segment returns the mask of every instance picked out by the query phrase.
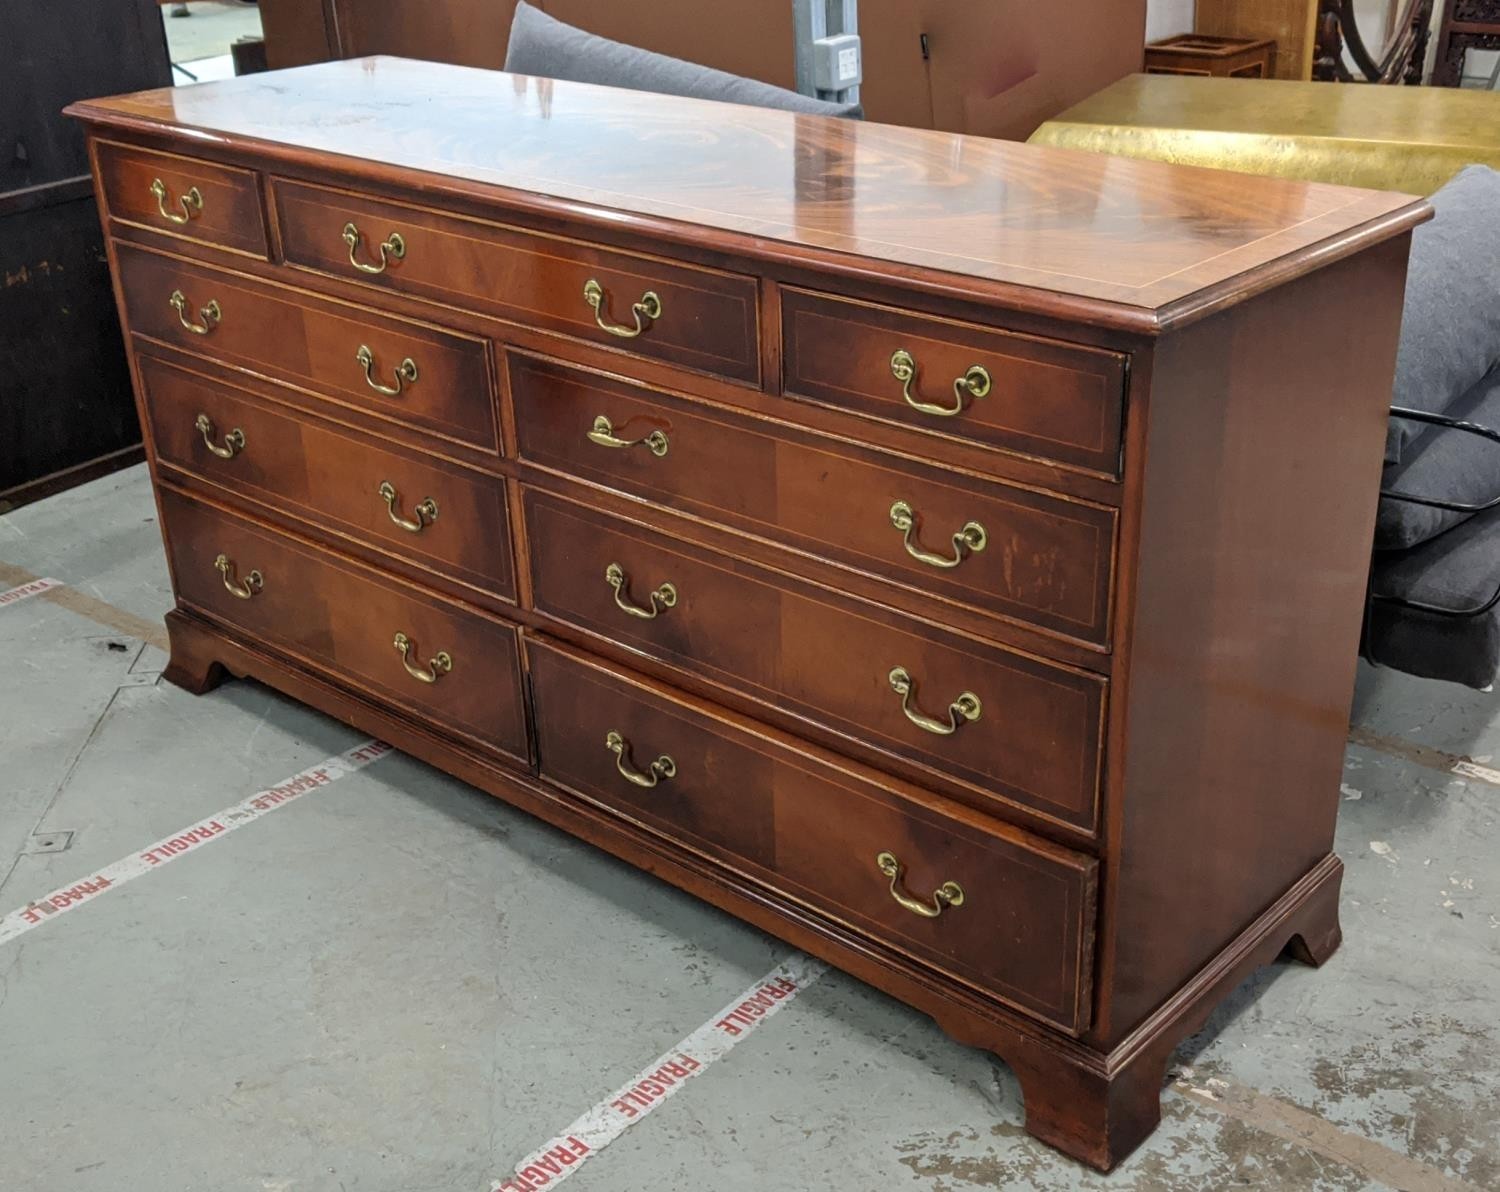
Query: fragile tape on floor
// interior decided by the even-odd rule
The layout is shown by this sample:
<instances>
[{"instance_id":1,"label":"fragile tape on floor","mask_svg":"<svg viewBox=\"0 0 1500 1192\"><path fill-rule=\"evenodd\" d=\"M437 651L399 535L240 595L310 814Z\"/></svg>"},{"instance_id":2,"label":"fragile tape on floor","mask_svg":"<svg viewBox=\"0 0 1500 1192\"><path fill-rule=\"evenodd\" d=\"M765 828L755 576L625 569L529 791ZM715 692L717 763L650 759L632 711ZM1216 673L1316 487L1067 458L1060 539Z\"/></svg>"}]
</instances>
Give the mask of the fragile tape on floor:
<instances>
[{"instance_id":1,"label":"fragile tape on floor","mask_svg":"<svg viewBox=\"0 0 1500 1192\"><path fill-rule=\"evenodd\" d=\"M103 894L213 842L312 791L317 790L386 756L393 749L383 742L369 740L252 795L212 817L200 821L102 869L0 917L0 946L97 898Z\"/></svg>"},{"instance_id":2,"label":"fragile tape on floor","mask_svg":"<svg viewBox=\"0 0 1500 1192\"><path fill-rule=\"evenodd\" d=\"M115 631L148 643L164 651L168 650L169 644L164 625L159 621L153 623L58 581L37 576L23 568L0 560L0 584L14 585L12 591L28 588L39 583L49 585L27 595L41 595L49 602Z\"/></svg>"},{"instance_id":3,"label":"fragile tape on floor","mask_svg":"<svg viewBox=\"0 0 1500 1192\"><path fill-rule=\"evenodd\" d=\"M508 1177L493 1183L491 1192L536 1192L560 1182L681 1089L686 1082L699 1075L828 971L825 963L799 953L787 959L704 1024L570 1124L565 1130L520 1161Z\"/></svg>"},{"instance_id":4,"label":"fragile tape on floor","mask_svg":"<svg viewBox=\"0 0 1500 1192\"><path fill-rule=\"evenodd\" d=\"M26 599L63 586L61 581L46 577L40 577L0 592L0 609Z\"/></svg>"}]
</instances>

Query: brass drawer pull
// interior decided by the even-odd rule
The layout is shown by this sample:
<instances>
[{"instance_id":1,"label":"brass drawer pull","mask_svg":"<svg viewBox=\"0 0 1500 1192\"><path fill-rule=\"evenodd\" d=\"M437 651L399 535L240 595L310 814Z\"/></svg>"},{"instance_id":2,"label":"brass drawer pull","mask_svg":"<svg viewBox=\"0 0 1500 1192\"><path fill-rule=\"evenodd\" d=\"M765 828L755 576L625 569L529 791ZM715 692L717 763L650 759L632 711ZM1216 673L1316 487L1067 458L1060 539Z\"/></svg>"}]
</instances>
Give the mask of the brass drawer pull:
<instances>
[{"instance_id":1,"label":"brass drawer pull","mask_svg":"<svg viewBox=\"0 0 1500 1192\"><path fill-rule=\"evenodd\" d=\"M224 437L223 446L216 444L213 440L214 426L212 421L206 413L200 413L195 420L196 429L201 433L204 443L213 455L223 459L232 459L246 447L246 439L242 430L238 428L231 429Z\"/></svg>"},{"instance_id":2,"label":"brass drawer pull","mask_svg":"<svg viewBox=\"0 0 1500 1192\"><path fill-rule=\"evenodd\" d=\"M376 380L373 374L375 359L372 351L367 345L360 345L356 354L356 361L363 367L365 380L370 388L384 396L397 396L403 391L404 385L418 381L418 369L413 359L409 357L403 359L395 370L395 386L388 386Z\"/></svg>"},{"instance_id":3,"label":"brass drawer pull","mask_svg":"<svg viewBox=\"0 0 1500 1192\"><path fill-rule=\"evenodd\" d=\"M623 439L615 436L613 423L608 417L601 415L596 417L587 436L589 440L599 445L612 448L627 448L643 444L657 457L665 456L669 448L669 443L666 433L655 429L643 438L637 439Z\"/></svg>"},{"instance_id":4,"label":"brass drawer pull","mask_svg":"<svg viewBox=\"0 0 1500 1192\"><path fill-rule=\"evenodd\" d=\"M410 656L415 646L405 633L397 632L394 637L394 646L401 654L404 667L412 677L424 683L435 683L444 675L452 671L453 661L451 656L447 651L440 652L431 659L425 668L413 663Z\"/></svg>"},{"instance_id":5,"label":"brass drawer pull","mask_svg":"<svg viewBox=\"0 0 1500 1192\"><path fill-rule=\"evenodd\" d=\"M661 780L674 778L677 771L676 763L670 756L663 754L648 765L646 774L637 771L627 759L631 746L618 732L612 731L607 734L606 747L616 755L616 767L621 776L634 785L646 788L655 787Z\"/></svg>"},{"instance_id":6,"label":"brass drawer pull","mask_svg":"<svg viewBox=\"0 0 1500 1192\"><path fill-rule=\"evenodd\" d=\"M167 187L161 178L154 178L150 185L150 191L157 200L160 213L165 219L176 225L183 225L203 210L203 199L200 190L195 186L179 197L178 204L181 208L181 215L169 210L167 204Z\"/></svg>"},{"instance_id":7,"label":"brass drawer pull","mask_svg":"<svg viewBox=\"0 0 1500 1192\"><path fill-rule=\"evenodd\" d=\"M980 699L971 692L964 691L949 705L947 722L941 721L927 716L912 706L916 685L908 671L898 666L890 671L888 678L893 691L902 697L902 710L909 721L918 727L933 734L945 736L954 734L964 722L976 721L981 718L982 706Z\"/></svg>"},{"instance_id":8,"label":"brass drawer pull","mask_svg":"<svg viewBox=\"0 0 1500 1192\"><path fill-rule=\"evenodd\" d=\"M910 505L903 501L897 501L890 508L890 519L894 527L903 532L903 543L908 554L919 561L938 568L949 569L959 566L970 551L983 551L987 542L987 535L983 525L973 521L966 523L963 528L952 536L955 552L954 557L947 557L927 551L913 540L917 531L917 518Z\"/></svg>"},{"instance_id":9,"label":"brass drawer pull","mask_svg":"<svg viewBox=\"0 0 1500 1192\"><path fill-rule=\"evenodd\" d=\"M390 520L402 529L412 533L420 532L438 517L438 507L432 498L426 498L415 507L416 519L403 518L397 511L396 506L400 496L390 481L382 481L378 489L378 495L385 500Z\"/></svg>"},{"instance_id":10,"label":"brass drawer pull","mask_svg":"<svg viewBox=\"0 0 1500 1192\"><path fill-rule=\"evenodd\" d=\"M235 575L235 564L223 553L217 556L214 565L221 575L224 587L237 598L248 600L262 590L264 583L262 574L257 570L250 571L242 583L236 582Z\"/></svg>"},{"instance_id":11,"label":"brass drawer pull","mask_svg":"<svg viewBox=\"0 0 1500 1192\"><path fill-rule=\"evenodd\" d=\"M984 397L991 391L992 377L985 368L977 364L970 367L964 375L953 381L955 404L951 407L925 402L916 397L912 392L911 386L916 377L917 365L911 354L904 350L898 350L891 357L890 368L893 375L902 382L904 399L913 409L926 414L947 417L958 415L964 410L967 397Z\"/></svg>"},{"instance_id":12,"label":"brass drawer pull","mask_svg":"<svg viewBox=\"0 0 1500 1192\"><path fill-rule=\"evenodd\" d=\"M186 330L199 335L208 335L221 320L222 316L221 308L216 300L211 300L204 306L199 309L198 313L201 323L196 323L190 320L186 312L189 304L181 290L174 290L169 297L169 304L177 313L181 324Z\"/></svg>"},{"instance_id":13,"label":"brass drawer pull","mask_svg":"<svg viewBox=\"0 0 1500 1192\"><path fill-rule=\"evenodd\" d=\"M352 221L345 224L342 231L342 237L348 246L350 263L361 272L376 274L384 272L392 259L399 260L404 258L406 251L404 240L399 233L393 232L378 246L379 256L379 264L368 264L357 259L357 250L363 235Z\"/></svg>"},{"instance_id":14,"label":"brass drawer pull","mask_svg":"<svg viewBox=\"0 0 1500 1192\"><path fill-rule=\"evenodd\" d=\"M655 619L663 609L674 607L678 599L677 589L670 583L665 583L649 594L648 599L649 608L643 608L628 602L626 596L629 577L619 564L612 562L606 567L605 579L614 592L615 602L620 609L632 616L644 619Z\"/></svg>"},{"instance_id":15,"label":"brass drawer pull","mask_svg":"<svg viewBox=\"0 0 1500 1192\"><path fill-rule=\"evenodd\" d=\"M963 905L965 896L962 887L955 881L946 881L933 893L931 905L910 896L899 888L904 868L900 861L890 852L880 852L876 858L877 866L890 880L890 892L893 899L904 908L912 913L925 918L937 918L946 907L957 907Z\"/></svg>"},{"instance_id":16,"label":"brass drawer pull","mask_svg":"<svg viewBox=\"0 0 1500 1192\"><path fill-rule=\"evenodd\" d=\"M647 330L649 324L661 316L662 306L659 296L653 291L646 291L638 302L634 303L631 308L635 323L634 328L606 322L602 310L606 300L605 290L596 279L591 278L586 281L583 292L586 301L593 311L597 325L604 331L621 338L635 338Z\"/></svg>"}]
</instances>

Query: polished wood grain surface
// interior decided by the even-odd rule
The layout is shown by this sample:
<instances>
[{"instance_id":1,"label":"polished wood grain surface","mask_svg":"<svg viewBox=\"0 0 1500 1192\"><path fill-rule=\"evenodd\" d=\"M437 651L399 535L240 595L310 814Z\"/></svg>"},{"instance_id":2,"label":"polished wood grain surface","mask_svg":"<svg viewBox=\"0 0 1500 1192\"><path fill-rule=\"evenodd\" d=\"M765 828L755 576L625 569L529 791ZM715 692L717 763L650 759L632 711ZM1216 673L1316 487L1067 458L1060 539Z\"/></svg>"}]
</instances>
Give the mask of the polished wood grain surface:
<instances>
[{"instance_id":1,"label":"polished wood grain surface","mask_svg":"<svg viewBox=\"0 0 1500 1192\"><path fill-rule=\"evenodd\" d=\"M774 874L774 882L954 973L1071 1033L1087 1026L1090 922L1096 865L1092 860L998 827L991 833L961 819L939 814L841 771L808 748L788 749L762 735L747 734L722 718L705 717L668 692L539 641L527 644L538 712L540 772L565 786L616 805L647 822L667 823ZM933 908L931 891L955 881L962 899L930 918L898 903L891 889ZM902 864L895 882L876 860L884 852ZM625 775L656 782L645 789Z\"/></svg>"},{"instance_id":2,"label":"polished wood grain surface","mask_svg":"<svg viewBox=\"0 0 1500 1192\"><path fill-rule=\"evenodd\" d=\"M1115 514L1112 510L1018 487L971 481L957 474L920 470L868 452L861 456L785 425L759 423L586 372L515 355L509 362L509 387L516 414L520 458L779 541L835 563L917 589L930 608L933 595L987 614L1014 618L1102 646L1107 640ZM601 416L609 422L611 438L635 445L612 448L589 438ZM658 455L649 442L652 433L664 436L665 451Z\"/></svg>"},{"instance_id":3,"label":"polished wood grain surface","mask_svg":"<svg viewBox=\"0 0 1500 1192\"><path fill-rule=\"evenodd\" d=\"M75 105L70 111L102 126L191 130L204 148L252 148L276 160L333 154L353 176L375 173L439 192L461 181L504 200L508 191L554 199L580 221L618 226L617 212L733 233L737 243L772 241L1160 313L1233 282L1245 294L1271 282L1283 257L1342 255L1426 218L1426 205L1408 197L1065 152L935 132L808 116L389 58L370 58Z\"/></svg>"},{"instance_id":4,"label":"polished wood grain surface","mask_svg":"<svg viewBox=\"0 0 1500 1192\"><path fill-rule=\"evenodd\" d=\"M296 539L165 488L158 494L174 585L183 604L269 642L423 719L443 724L447 730L485 747L527 762L529 755L516 630L511 626L369 571ZM412 668L436 678L426 682L409 671L395 635L403 633L410 644L404 655ZM450 660L448 669L432 662L441 656Z\"/></svg>"},{"instance_id":5,"label":"polished wood grain surface","mask_svg":"<svg viewBox=\"0 0 1500 1192\"><path fill-rule=\"evenodd\" d=\"M961 322L920 317L906 311L788 288L781 293L784 392L904 426L941 440L964 439L1007 451L1030 454L1116 476L1119 468L1127 356L1009 333Z\"/></svg>"},{"instance_id":6,"label":"polished wood grain surface","mask_svg":"<svg viewBox=\"0 0 1500 1192\"><path fill-rule=\"evenodd\" d=\"M1091 836L1094 830L1106 684L1095 676L975 642L705 549L664 540L663 536L554 496L528 489L522 503L530 538L533 605L539 612L754 697L773 707L854 738L871 759L985 807L998 801ZM965 691L979 698L978 717L970 722L950 713L950 705ZM889 676L899 666L912 678L909 697L897 692ZM671 585L670 606L657 596L663 584Z\"/></svg>"},{"instance_id":7,"label":"polished wood grain surface","mask_svg":"<svg viewBox=\"0 0 1500 1192\"><path fill-rule=\"evenodd\" d=\"M612 252L578 241L376 200L358 194L276 180L273 189L284 255L290 264L496 316L583 337L600 344L753 383L759 380L757 285L752 277L684 266L657 258ZM401 237L401 255L378 259L378 245L393 234ZM657 315L637 318L632 307L649 293L656 296ZM591 282L601 292L597 312L585 296ZM350 225L360 232L360 242L352 247L344 238Z\"/></svg>"},{"instance_id":8,"label":"polished wood grain surface","mask_svg":"<svg viewBox=\"0 0 1500 1192\"><path fill-rule=\"evenodd\" d=\"M214 487L223 495L255 501L273 518L294 519L299 527L405 561L513 603L515 586L504 480L455 465L262 401L246 391L142 353L138 365L159 466Z\"/></svg>"},{"instance_id":9,"label":"polished wood grain surface","mask_svg":"<svg viewBox=\"0 0 1500 1192\"><path fill-rule=\"evenodd\" d=\"M113 213L108 181L126 174L99 155L99 190L176 591L168 680L204 692L227 672L257 677L655 872L920 1007L958 1039L997 1051L1019 1074L1030 1133L1107 1170L1151 1133L1171 1050L1279 948L1319 964L1338 946L1339 860L1328 853L1410 229L1428 210L1401 197L1223 175L380 59L79 106L94 134L149 162L162 153L259 195L266 257Z\"/></svg>"},{"instance_id":10,"label":"polished wood grain surface","mask_svg":"<svg viewBox=\"0 0 1500 1192\"><path fill-rule=\"evenodd\" d=\"M261 285L244 277L131 247L118 251L120 285L133 331L173 346L311 390L368 415L498 451L498 432L489 376L488 352L484 342L420 324L390 319L359 308L329 303L292 289ZM182 294L186 304L180 313L172 304L172 294ZM362 363L362 349L368 349L369 364Z\"/></svg>"},{"instance_id":11,"label":"polished wood grain surface","mask_svg":"<svg viewBox=\"0 0 1500 1192\"><path fill-rule=\"evenodd\" d=\"M1113 836L1107 882L1114 895L1104 967L1114 988L1100 1033L1115 1043L1215 953L1235 931L1331 852L1378 487L1389 388L1399 329L1408 246L1398 240L1281 289L1278 298L1199 325L1167 343L1154 357L1151 402L1139 429L1140 536L1131 553L1127 719L1114 736ZM1265 483L1271 457L1283 484Z\"/></svg>"},{"instance_id":12,"label":"polished wood grain surface","mask_svg":"<svg viewBox=\"0 0 1500 1192\"><path fill-rule=\"evenodd\" d=\"M252 171L219 165L186 156L154 152L103 141L98 146L98 166L109 218L172 236L202 241L259 257L267 255L267 243L258 180Z\"/></svg>"}]
</instances>

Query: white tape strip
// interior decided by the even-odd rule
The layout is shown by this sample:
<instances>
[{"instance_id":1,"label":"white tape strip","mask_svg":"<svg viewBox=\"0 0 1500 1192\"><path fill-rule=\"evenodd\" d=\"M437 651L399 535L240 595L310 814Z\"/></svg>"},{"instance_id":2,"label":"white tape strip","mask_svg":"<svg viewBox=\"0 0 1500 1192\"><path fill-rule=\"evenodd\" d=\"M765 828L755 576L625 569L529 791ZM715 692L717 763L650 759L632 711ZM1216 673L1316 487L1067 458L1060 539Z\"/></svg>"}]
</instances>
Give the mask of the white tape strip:
<instances>
[{"instance_id":1,"label":"white tape strip","mask_svg":"<svg viewBox=\"0 0 1500 1192\"><path fill-rule=\"evenodd\" d=\"M51 589L63 587L63 582L52 578L40 578L33 581L12 588L0 593L0 608L16 603L33 596L41 594Z\"/></svg>"},{"instance_id":2,"label":"white tape strip","mask_svg":"<svg viewBox=\"0 0 1500 1192\"><path fill-rule=\"evenodd\" d=\"M211 818L199 822L101 870L86 879L48 894L0 918L0 946L93 900L107 890L118 887L202 847L304 795L329 784L389 754L393 747L372 739L255 794Z\"/></svg>"},{"instance_id":3,"label":"white tape strip","mask_svg":"<svg viewBox=\"0 0 1500 1192\"><path fill-rule=\"evenodd\" d=\"M1459 760L1452 766L1452 772L1459 776L1475 778L1490 784L1500 786L1500 770L1481 765L1465 760Z\"/></svg>"},{"instance_id":4,"label":"white tape strip","mask_svg":"<svg viewBox=\"0 0 1500 1192\"><path fill-rule=\"evenodd\" d=\"M492 1192L534 1192L564 1180L615 1139L678 1092L686 1082L702 1072L824 974L828 966L813 958L799 954L789 958L703 1025L574 1122L560 1134L519 1162L509 1177L492 1183Z\"/></svg>"}]
</instances>

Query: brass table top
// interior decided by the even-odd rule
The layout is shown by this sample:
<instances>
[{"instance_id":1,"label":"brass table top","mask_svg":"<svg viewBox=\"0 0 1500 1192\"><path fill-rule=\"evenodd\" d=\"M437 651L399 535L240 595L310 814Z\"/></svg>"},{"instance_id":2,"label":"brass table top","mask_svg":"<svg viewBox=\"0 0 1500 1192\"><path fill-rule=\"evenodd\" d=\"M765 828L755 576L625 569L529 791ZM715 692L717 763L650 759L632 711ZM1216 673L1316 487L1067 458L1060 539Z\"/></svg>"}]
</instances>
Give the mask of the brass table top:
<instances>
[{"instance_id":1,"label":"brass table top","mask_svg":"<svg viewBox=\"0 0 1500 1192\"><path fill-rule=\"evenodd\" d=\"M1500 168L1500 93L1449 88L1364 85L1136 74L1095 94L1038 128L1030 143L1320 182L1430 194L1467 164L1478 162Z\"/></svg>"}]
</instances>

